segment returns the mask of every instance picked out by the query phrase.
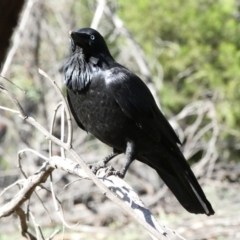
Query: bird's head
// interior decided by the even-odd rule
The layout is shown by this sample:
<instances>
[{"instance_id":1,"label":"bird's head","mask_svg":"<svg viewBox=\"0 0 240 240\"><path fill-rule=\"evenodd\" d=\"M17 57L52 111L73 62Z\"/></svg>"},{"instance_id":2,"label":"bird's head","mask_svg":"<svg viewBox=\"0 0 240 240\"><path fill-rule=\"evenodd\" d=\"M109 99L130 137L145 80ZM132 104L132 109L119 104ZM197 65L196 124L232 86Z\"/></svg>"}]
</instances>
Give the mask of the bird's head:
<instances>
[{"instance_id":1,"label":"bird's head","mask_svg":"<svg viewBox=\"0 0 240 240\"><path fill-rule=\"evenodd\" d=\"M88 57L95 56L103 54L106 56L106 55L110 55L108 48L104 39L99 32L91 28L83 28L76 31L69 31L71 46L73 52L77 51L80 48L85 56Z\"/></svg>"}]
</instances>

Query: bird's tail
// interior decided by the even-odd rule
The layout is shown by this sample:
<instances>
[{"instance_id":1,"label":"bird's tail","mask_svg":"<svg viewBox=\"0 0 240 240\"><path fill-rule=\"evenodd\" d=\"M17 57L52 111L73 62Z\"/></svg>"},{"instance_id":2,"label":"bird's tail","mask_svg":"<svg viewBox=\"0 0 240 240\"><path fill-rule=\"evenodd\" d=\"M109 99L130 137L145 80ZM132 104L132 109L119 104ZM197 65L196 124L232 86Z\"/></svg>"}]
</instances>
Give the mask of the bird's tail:
<instances>
[{"instance_id":1,"label":"bird's tail","mask_svg":"<svg viewBox=\"0 0 240 240\"><path fill-rule=\"evenodd\" d=\"M210 203L207 199L195 176L192 171L189 165L179 150L178 156L179 155L177 160L175 157L170 157L163 159L159 158L159 154L155 154L151 153L144 157L144 162L156 170L162 179L170 189L184 208L188 211L192 213L198 214L200 213L205 214L209 216L214 214L214 211Z\"/></svg>"}]
</instances>

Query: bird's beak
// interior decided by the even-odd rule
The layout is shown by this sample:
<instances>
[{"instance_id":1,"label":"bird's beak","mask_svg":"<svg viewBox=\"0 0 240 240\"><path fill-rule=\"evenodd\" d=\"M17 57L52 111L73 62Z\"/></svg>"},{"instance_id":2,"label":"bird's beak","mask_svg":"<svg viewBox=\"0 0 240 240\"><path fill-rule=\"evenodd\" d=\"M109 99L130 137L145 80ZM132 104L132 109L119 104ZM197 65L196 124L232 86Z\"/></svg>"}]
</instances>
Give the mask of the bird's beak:
<instances>
[{"instance_id":1,"label":"bird's beak","mask_svg":"<svg viewBox=\"0 0 240 240\"><path fill-rule=\"evenodd\" d=\"M84 47L88 45L88 42L86 38L86 35L78 32L73 31L69 31L69 35L72 40L73 40L74 44L75 44L81 47Z\"/></svg>"}]
</instances>

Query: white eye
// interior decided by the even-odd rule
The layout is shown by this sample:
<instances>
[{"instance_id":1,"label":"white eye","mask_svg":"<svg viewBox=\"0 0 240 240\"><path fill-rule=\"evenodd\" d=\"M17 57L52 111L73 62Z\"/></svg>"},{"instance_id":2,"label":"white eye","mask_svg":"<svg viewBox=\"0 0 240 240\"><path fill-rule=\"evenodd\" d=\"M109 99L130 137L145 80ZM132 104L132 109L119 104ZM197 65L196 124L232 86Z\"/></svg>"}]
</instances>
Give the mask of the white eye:
<instances>
[{"instance_id":1,"label":"white eye","mask_svg":"<svg viewBox=\"0 0 240 240\"><path fill-rule=\"evenodd\" d=\"M91 40L95 40L95 36L93 35L91 35L90 38Z\"/></svg>"}]
</instances>

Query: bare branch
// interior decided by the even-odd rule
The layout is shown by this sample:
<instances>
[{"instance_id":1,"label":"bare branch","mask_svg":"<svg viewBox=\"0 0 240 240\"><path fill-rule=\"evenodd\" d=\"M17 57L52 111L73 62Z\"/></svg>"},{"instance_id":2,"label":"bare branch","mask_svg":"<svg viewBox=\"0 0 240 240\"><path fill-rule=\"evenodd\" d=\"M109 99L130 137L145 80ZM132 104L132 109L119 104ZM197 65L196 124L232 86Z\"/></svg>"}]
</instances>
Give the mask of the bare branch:
<instances>
[{"instance_id":1,"label":"bare branch","mask_svg":"<svg viewBox=\"0 0 240 240\"><path fill-rule=\"evenodd\" d=\"M56 234L58 234L60 230L56 230L52 233L54 234L51 234L51 236L45 240L52 240Z\"/></svg>"},{"instance_id":2,"label":"bare branch","mask_svg":"<svg viewBox=\"0 0 240 240\"><path fill-rule=\"evenodd\" d=\"M106 0L97 0L98 3L97 8L94 15L91 25L91 28L98 29L98 26L100 22L102 16L104 12L104 8L106 7Z\"/></svg>"},{"instance_id":3,"label":"bare branch","mask_svg":"<svg viewBox=\"0 0 240 240\"><path fill-rule=\"evenodd\" d=\"M11 101L17 108L19 111L20 112L15 111L17 112L13 111L16 113L20 113L21 117L24 119L28 118L27 117L27 116L19 102L2 86L0 84L0 91L4 93Z\"/></svg>"},{"instance_id":4,"label":"bare branch","mask_svg":"<svg viewBox=\"0 0 240 240\"><path fill-rule=\"evenodd\" d=\"M20 225L22 236L30 240L37 240L37 238L30 233L28 231L28 226L26 220L26 215L24 211L20 207L15 209L15 212L18 216L20 220Z\"/></svg>"},{"instance_id":5,"label":"bare branch","mask_svg":"<svg viewBox=\"0 0 240 240\"><path fill-rule=\"evenodd\" d=\"M50 134L54 133L53 132L54 125L56 117L56 116L58 109L64 104L61 102L59 103L58 104L54 110L52 119L50 127ZM49 140L49 157L52 157L52 142L53 141Z\"/></svg>"},{"instance_id":6,"label":"bare branch","mask_svg":"<svg viewBox=\"0 0 240 240\"><path fill-rule=\"evenodd\" d=\"M30 198L33 192L38 185L45 182L54 168L50 167L49 164L45 163L47 164L43 164L42 168L34 175L28 178L25 183L22 189L15 195L11 201L0 208L0 218L5 217L10 215L17 209L27 200Z\"/></svg>"},{"instance_id":7,"label":"bare branch","mask_svg":"<svg viewBox=\"0 0 240 240\"><path fill-rule=\"evenodd\" d=\"M45 78L49 80L52 85L60 96L62 100L65 110L67 118L68 126L68 133L67 148L71 148L72 138L72 129L71 116L69 108L63 95L60 89L54 80L51 79L43 70L39 69L39 73L45 77Z\"/></svg>"}]
</instances>

